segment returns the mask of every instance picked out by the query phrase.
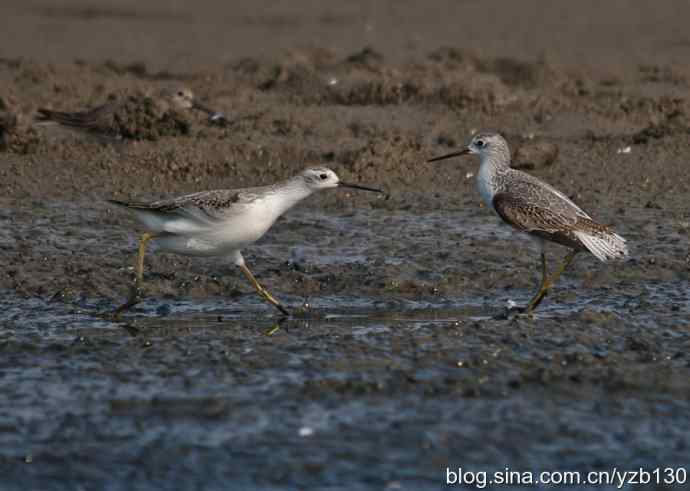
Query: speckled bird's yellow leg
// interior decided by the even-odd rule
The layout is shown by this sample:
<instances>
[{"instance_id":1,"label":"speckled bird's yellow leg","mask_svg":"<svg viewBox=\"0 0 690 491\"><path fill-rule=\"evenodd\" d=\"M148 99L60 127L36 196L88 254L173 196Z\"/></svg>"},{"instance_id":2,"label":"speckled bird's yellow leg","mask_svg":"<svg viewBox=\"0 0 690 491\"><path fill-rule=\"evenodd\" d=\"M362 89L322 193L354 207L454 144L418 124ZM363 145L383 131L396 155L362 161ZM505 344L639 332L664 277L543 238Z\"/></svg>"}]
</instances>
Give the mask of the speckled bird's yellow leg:
<instances>
[{"instance_id":1,"label":"speckled bird's yellow leg","mask_svg":"<svg viewBox=\"0 0 690 491\"><path fill-rule=\"evenodd\" d=\"M541 300L545 295L545 286L547 282L547 276L546 257L545 252L546 251L542 250L540 255L541 261L541 271L542 275L540 284L536 292L525 308L525 312L529 313Z\"/></svg>"},{"instance_id":2,"label":"speckled bird's yellow leg","mask_svg":"<svg viewBox=\"0 0 690 491\"><path fill-rule=\"evenodd\" d=\"M289 315L289 311L284 307L260 284L249 269L245 264L238 265L242 271L260 296L273 305L284 315Z\"/></svg>"},{"instance_id":3,"label":"speckled bird's yellow leg","mask_svg":"<svg viewBox=\"0 0 690 491\"><path fill-rule=\"evenodd\" d=\"M124 304L115 309L112 315L114 318L118 318L121 313L127 310L140 302L143 296L142 287L143 282L144 262L146 247L149 241L155 238L155 235L148 233L143 233L140 239L136 267L136 276L134 285L132 285L128 299Z\"/></svg>"},{"instance_id":4,"label":"speckled bird's yellow leg","mask_svg":"<svg viewBox=\"0 0 690 491\"><path fill-rule=\"evenodd\" d=\"M546 295L548 291L558 280L570 265L578 252L577 250L571 250L565 258L561 266L551 277L547 277L546 272L546 261L544 252L542 252L542 283L538 291L528 304L525 310L525 313L529 314L539 305Z\"/></svg>"}]
</instances>

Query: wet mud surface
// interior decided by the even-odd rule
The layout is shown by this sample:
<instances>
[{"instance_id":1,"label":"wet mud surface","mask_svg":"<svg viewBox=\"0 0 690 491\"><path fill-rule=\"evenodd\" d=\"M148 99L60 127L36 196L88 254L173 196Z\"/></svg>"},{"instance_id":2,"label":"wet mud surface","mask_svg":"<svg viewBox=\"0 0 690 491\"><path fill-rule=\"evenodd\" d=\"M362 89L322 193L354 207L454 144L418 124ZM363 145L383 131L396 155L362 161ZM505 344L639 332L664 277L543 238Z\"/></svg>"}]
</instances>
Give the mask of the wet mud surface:
<instances>
[{"instance_id":1,"label":"wet mud surface","mask_svg":"<svg viewBox=\"0 0 690 491\"><path fill-rule=\"evenodd\" d=\"M588 470L686 465L690 447L690 229L688 157L690 153L689 45L673 21L688 7L668 1L649 13L645 2L623 23L616 7L602 5L592 26L575 22L562 32L559 12L526 1L526 12L539 12L551 33L524 34L525 11L494 14L497 26L519 22L499 43L472 29L473 3L437 6L457 14L462 30L406 1L393 11L360 5L327 8L302 1L258 15L241 1L223 18L251 40L233 51L208 45L195 29L202 25L227 42L234 38L204 11L168 10L154 2L145 12L126 2L111 8L12 6L11 2L0 10L27 28L43 21L46 33L11 50L5 42L0 53L0 367L0 471L3 489L443 489L446 467L474 470ZM132 280L137 228L132 218L105 203L106 198L155 198L206 189L270 184L315 164L331 166L345 180L386 188L390 198L332 190L313 197L282 218L244 257L265 287L301 315L283 321L258 297L230 261L150 253L145 264L146 299L118 323L99 317L123 301ZM426 165L425 159L460 146L471 132L486 127L503 131L513 147L515 164L553 184L628 240L632 256L624 263L602 264L582 254L533 317L506 315L508 305L526 303L538 281L538 252L529 239L515 234L479 203L473 158ZM191 88L200 100L227 116L225 124L211 124L201 112L177 112L172 119L142 117L135 109L126 124L132 140L109 141L31 123L37 107L79 111L105 102L112 93L151 93L179 82ZM193 59L177 46L143 41L136 57L125 42L120 56L97 34L99 21L117 30L138 22L166 38L196 19L184 36L204 55ZM70 56L78 32L95 34L94 45ZM75 27L47 52L56 25ZM386 35L395 16L409 35ZM554 245L548 249L551 267L567 252ZM352 25L368 33L353 42Z\"/></svg>"}]
</instances>

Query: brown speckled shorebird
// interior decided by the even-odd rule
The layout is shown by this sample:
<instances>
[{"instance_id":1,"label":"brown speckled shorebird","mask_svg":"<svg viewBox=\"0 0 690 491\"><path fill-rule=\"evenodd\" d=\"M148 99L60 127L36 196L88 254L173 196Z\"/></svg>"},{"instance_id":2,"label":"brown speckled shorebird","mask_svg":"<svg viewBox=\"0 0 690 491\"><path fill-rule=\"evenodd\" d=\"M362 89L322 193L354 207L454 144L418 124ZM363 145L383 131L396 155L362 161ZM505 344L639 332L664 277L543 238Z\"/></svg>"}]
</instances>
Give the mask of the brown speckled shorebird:
<instances>
[{"instance_id":1,"label":"brown speckled shorebird","mask_svg":"<svg viewBox=\"0 0 690 491\"><path fill-rule=\"evenodd\" d=\"M126 97L122 95L110 97L108 101L102 105L84 111L72 112L57 111L39 107L36 117L36 122L40 124L56 124L69 129L102 138L119 139L129 137L123 130L122 122L128 121L127 104L134 104L157 115L164 115L172 111L182 111L192 109L196 109L208 114L210 119L218 114L196 100L191 89L181 86L164 88L153 96L142 95Z\"/></svg>"},{"instance_id":2,"label":"brown speckled shorebird","mask_svg":"<svg viewBox=\"0 0 690 491\"><path fill-rule=\"evenodd\" d=\"M136 267L136 281L127 302L113 312L114 318L140 301L144 264L144 255L147 243L152 240L164 251L191 256L227 256L237 265L260 295L286 316L289 312L258 282L245 263L241 250L260 239L282 214L318 190L338 187L351 188L382 193L377 189L342 182L332 170L324 167L307 168L291 179L269 186L242 189L206 191L171 199L149 203L108 200L113 204L129 209L144 226L146 231L141 237Z\"/></svg>"},{"instance_id":3,"label":"brown speckled shorebird","mask_svg":"<svg viewBox=\"0 0 690 491\"><path fill-rule=\"evenodd\" d=\"M466 154L478 154L480 158L480 167L478 175L478 185L480 193L487 206L491 208L509 225L536 238L540 246L542 277L539 288L524 310L529 314L539 305L549 290L572 262L578 252L589 251L602 262L626 257L628 253L626 241L609 227L596 222L585 212L562 193L546 183L524 172L510 167L511 159L508 144L500 134L489 132L482 132L475 135L465 149L428 160L428 163ZM549 277L547 273L544 241L551 241L571 248L560 268Z\"/></svg>"}]
</instances>

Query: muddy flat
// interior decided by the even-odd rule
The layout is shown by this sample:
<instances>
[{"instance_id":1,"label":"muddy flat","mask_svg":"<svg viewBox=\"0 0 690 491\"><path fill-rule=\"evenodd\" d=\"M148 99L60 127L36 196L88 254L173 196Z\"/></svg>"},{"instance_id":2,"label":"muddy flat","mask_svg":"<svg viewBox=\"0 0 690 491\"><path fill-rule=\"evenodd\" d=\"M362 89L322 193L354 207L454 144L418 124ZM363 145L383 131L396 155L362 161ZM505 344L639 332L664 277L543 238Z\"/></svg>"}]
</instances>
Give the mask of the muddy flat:
<instances>
[{"instance_id":1,"label":"muddy flat","mask_svg":"<svg viewBox=\"0 0 690 491\"><path fill-rule=\"evenodd\" d=\"M404 1L400 2L154 2L5 1L0 7L0 228L0 488L7 489L437 490L445 488L447 468L480 471L605 470L687 466L690 449L690 212L687 207L690 188L690 39L686 26L690 8L685 2ZM133 278L138 227L132 218L105 199L153 199L202 190L267 185L287 178L309 165L329 165L345 180L384 188L390 196L332 190L315 195L281 218L263 239L243 253L263 285L300 315L283 321L255 293L230 260L158 254L154 243L145 265L146 299L117 323L101 316L124 301ZM427 158L456 149L483 127L502 131L512 146L515 164L553 185L628 240L632 256L625 262L603 264L583 253L533 317L506 315L508 306L527 302L537 285L539 260L536 245L504 224L482 204L476 188L477 160L469 158L426 164ZM124 137L108 139L32 122L38 107L71 111L96 107L114 96L130 104L116 122ZM197 98L227 117L223 124L211 124L203 113L180 110L162 115L137 102L169 86L191 87ZM568 252L555 244L547 250L552 267Z\"/></svg>"}]
</instances>

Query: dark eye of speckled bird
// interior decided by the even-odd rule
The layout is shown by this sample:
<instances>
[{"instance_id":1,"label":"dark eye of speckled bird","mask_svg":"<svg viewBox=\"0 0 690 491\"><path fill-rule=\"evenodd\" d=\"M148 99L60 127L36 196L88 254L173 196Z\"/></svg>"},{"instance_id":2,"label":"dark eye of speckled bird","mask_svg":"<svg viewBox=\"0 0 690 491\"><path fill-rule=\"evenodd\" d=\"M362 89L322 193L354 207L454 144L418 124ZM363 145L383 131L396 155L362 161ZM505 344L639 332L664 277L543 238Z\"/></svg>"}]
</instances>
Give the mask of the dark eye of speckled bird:
<instances>
[{"instance_id":1,"label":"dark eye of speckled bird","mask_svg":"<svg viewBox=\"0 0 690 491\"><path fill-rule=\"evenodd\" d=\"M483 140L477 140L475 143L477 147L481 148L484 147L485 143Z\"/></svg>"}]
</instances>

